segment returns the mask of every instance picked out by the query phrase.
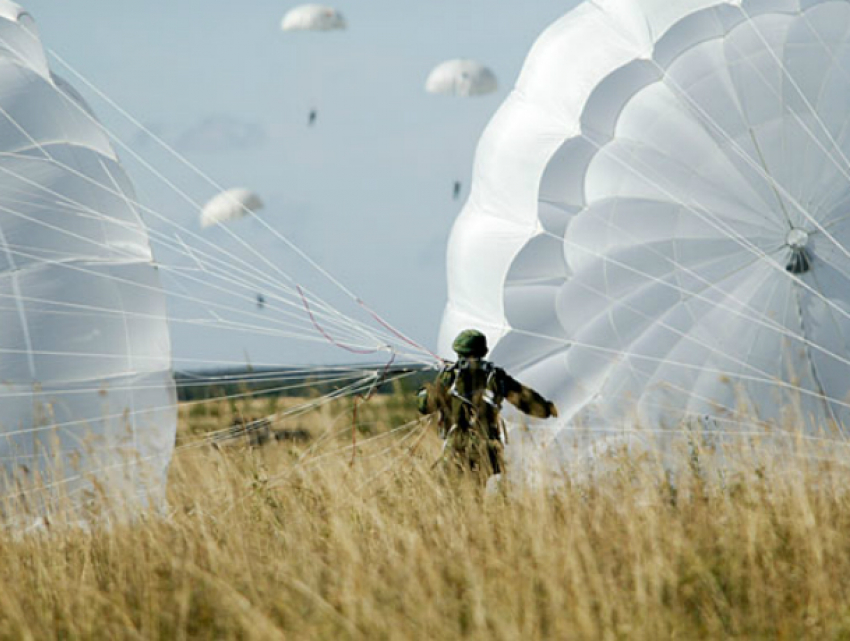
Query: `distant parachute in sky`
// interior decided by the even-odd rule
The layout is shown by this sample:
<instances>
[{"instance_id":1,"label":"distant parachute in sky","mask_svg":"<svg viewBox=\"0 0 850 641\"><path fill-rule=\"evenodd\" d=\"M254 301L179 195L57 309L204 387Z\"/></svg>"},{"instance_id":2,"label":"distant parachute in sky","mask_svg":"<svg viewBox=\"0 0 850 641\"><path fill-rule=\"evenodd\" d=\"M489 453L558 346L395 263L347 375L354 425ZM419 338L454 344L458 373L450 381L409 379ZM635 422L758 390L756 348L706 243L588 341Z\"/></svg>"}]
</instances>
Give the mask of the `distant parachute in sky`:
<instances>
[{"instance_id":1,"label":"distant parachute in sky","mask_svg":"<svg viewBox=\"0 0 850 641\"><path fill-rule=\"evenodd\" d=\"M548 29L534 46L515 90L490 123L478 147L471 197L454 227L449 246L449 298L441 334L441 350L449 356L452 337L461 329L478 326L495 344L493 359L556 401L563 414L610 430L632 425L672 429L689 420L708 421L720 431L752 430L754 420L828 430L847 423L850 359L850 129L846 126L850 105L850 3L827 0L715 2L707 0L585 2Z\"/></svg>"},{"instance_id":2,"label":"distant parachute in sky","mask_svg":"<svg viewBox=\"0 0 850 641\"><path fill-rule=\"evenodd\" d=\"M347 25L345 20L341 13L334 8L317 4L305 4L292 9L285 14L281 23L281 30L286 31L327 31L345 29Z\"/></svg>"},{"instance_id":3,"label":"distant parachute in sky","mask_svg":"<svg viewBox=\"0 0 850 641\"><path fill-rule=\"evenodd\" d=\"M480 96L492 93L498 90L498 83L495 74L488 68L482 64L473 60L457 59L443 62L432 70L427 78L425 87L427 92L434 94L443 94L464 97Z\"/></svg>"},{"instance_id":4,"label":"distant parachute in sky","mask_svg":"<svg viewBox=\"0 0 850 641\"><path fill-rule=\"evenodd\" d=\"M203 207L200 217L201 226L205 228L219 224L237 220L263 208L264 204L260 197L254 192L244 188L235 188L222 192L214 197Z\"/></svg>"},{"instance_id":5,"label":"distant parachute in sky","mask_svg":"<svg viewBox=\"0 0 850 641\"><path fill-rule=\"evenodd\" d=\"M285 14L281 23L281 29L285 32L304 31L323 32L347 29L347 23L341 13L332 7L316 4L305 4L292 9ZM320 89L321 83L317 60L323 57L305 52L299 52L298 58L306 60L308 95L313 105L309 111L308 118L308 126L312 127L317 123L318 110L315 105L321 106L322 98Z\"/></svg>"},{"instance_id":6,"label":"distant parachute in sky","mask_svg":"<svg viewBox=\"0 0 850 641\"><path fill-rule=\"evenodd\" d=\"M16 4L0 0L0 199L0 296L6 302L0 306L0 459L9 479L41 480L61 493L82 498L95 487L143 503L158 502L174 443L176 424L176 406L165 301L145 228L136 207L134 189L99 123L78 93L49 70L33 19Z\"/></svg>"}]
</instances>

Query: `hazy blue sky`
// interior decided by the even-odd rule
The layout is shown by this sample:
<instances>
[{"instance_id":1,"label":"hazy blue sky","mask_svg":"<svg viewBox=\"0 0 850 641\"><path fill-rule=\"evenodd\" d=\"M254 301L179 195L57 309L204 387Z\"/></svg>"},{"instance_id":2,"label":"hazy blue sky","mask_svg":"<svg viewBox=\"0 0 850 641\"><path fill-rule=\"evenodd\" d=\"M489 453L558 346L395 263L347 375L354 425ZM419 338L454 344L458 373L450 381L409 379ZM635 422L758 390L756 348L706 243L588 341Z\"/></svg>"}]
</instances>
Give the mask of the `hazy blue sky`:
<instances>
[{"instance_id":1,"label":"hazy blue sky","mask_svg":"<svg viewBox=\"0 0 850 641\"><path fill-rule=\"evenodd\" d=\"M399 328L433 347L445 299L445 246L451 224L464 202L452 200L452 181L462 179L466 196L475 145L486 123L510 90L532 43L544 28L576 4L571 0L340 0L335 3L349 21L348 31L324 34L283 34L278 27L284 12L299 3L276 0L123 0L115 3L104 0L31 0L23 5L34 15L45 43L110 97L175 146L196 166L225 187L244 186L256 190L268 204L262 215ZM349 360L349 356L316 343L275 339L255 333L200 329L195 324L174 323L173 334L176 360L244 361L283 364ZM54 59L51 65L89 97L101 120L189 196L202 203L216 191L163 152L109 106L92 95ZM427 95L422 87L429 70L444 58L473 57L491 66L503 86L497 95L468 100ZM312 290L343 307L345 299L280 241L249 219L230 227L258 252ZM121 152L144 203L191 231L180 235L193 246L192 233L201 234L193 207ZM200 289L185 279L180 289L168 274L171 266L190 263L154 246L170 290L194 295L256 314L241 321L276 327L286 318L280 311L253 309L246 292ZM219 229L203 236L256 265L262 262ZM171 313L178 319L215 319L210 311L174 302ZM316 127L306 127L307 114L313 105L320 111ZM149 216L146 221L156 230L173 233L168 224Z\"/></svg>"}]
</instances>

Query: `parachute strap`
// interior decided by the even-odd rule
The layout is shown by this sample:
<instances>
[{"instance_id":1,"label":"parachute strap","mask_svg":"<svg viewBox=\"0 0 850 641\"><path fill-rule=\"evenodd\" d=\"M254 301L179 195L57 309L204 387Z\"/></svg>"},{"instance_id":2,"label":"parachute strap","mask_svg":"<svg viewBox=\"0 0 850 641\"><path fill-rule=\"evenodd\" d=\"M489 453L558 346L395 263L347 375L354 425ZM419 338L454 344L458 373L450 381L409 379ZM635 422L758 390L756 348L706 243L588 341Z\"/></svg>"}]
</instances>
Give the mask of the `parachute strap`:
<instances>
[{"instance_id":1,"label":"parachute strap","mask_svg":"<svg viewBox=\"0 0 850 641\"><path fill-rule=\"evenodd\" d=\"M393 351L390 358L379 374L377 374L368 392L364 395L360 394L356 394L353 401L352 420L352 458L350 463L353 467L356 457L356 453L357 441L356 437L357 431L358 403L365 403L370 401L380 387L386 380L388 373L396 358L396 353Z\"/></svg>"},{"instance_id":2,"label":"parachute strap","mask_svg":"<svg viewBox=\"0 0 850 641\"><path fill-rule=\"evenodd\" d=\"M496 409L500 409L504 395L501 389L496 393L489 388L499 370L490 361L480 361L481 369L486 373L487 377L483 388L470 391L471 386L469 381L470 371L469 364L466 359L462 359L450 367L448 371L455 371L452 384L448 393L475 409L472 396L480 390L483 394L483 401ZM457 390L457 384L461 377L466 377L466 395Z\"/></svg>"},{"instance_id":3,"label":"parachute strap","mask_svg":"<svg viewBox=\"0 0 850 641\"><path fill-rule=\"evenodd\" d=\"M362 299L357 298L356 302L373 317L375 321L405 343L430 355L437 361L445 365L447 364L447 361L424 346L416 342L401 332L384 319L376 312L369 307Z\"/></svg>"},{"instance_id":4,"label":"parachute strap","mask_svg":"<svg viewBox=\"0 0 850 641\"><path fill-rule=\"evenodd\" d=\"M335 346L355 354L364 355L369 355L377 353L382 350L378 349L366 350L352 347L344 344L337 341L320 326L311 308L304 292L300 285L295 286L302 300L304 306L315 329L330 343Z\"/></svg>"}]
</instances>

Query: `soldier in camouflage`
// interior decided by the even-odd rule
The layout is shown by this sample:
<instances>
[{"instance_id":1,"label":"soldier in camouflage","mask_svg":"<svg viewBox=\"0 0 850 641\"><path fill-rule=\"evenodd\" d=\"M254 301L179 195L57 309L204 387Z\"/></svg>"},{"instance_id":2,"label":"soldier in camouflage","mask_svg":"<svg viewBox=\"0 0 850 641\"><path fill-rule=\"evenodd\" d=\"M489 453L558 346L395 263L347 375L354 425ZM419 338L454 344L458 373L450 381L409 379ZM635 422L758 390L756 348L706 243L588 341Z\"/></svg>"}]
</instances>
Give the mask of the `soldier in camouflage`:
<instances>
[{"instance_id":1,"label":"soldier in camouflage","mask_svg":"<svg viewBox=\"0 0 850 641\"><path fill-rule=\"evenodd\" d=\"M505 371L484 359L488 351L486 337L477 330L465 330L454 340L453 347L459 357L457 362L449 364L442 369L433 383L419 391L419 411L423 414L436 415L445 444L443 462L456 469L476 473L484 482L493 474L504 472L504 445L507 435L500 413L503 400L507 400L524 413L539 418L558 417L555 405L530 388L524 386L508 375Z\"/></svg>"}]
</instances>

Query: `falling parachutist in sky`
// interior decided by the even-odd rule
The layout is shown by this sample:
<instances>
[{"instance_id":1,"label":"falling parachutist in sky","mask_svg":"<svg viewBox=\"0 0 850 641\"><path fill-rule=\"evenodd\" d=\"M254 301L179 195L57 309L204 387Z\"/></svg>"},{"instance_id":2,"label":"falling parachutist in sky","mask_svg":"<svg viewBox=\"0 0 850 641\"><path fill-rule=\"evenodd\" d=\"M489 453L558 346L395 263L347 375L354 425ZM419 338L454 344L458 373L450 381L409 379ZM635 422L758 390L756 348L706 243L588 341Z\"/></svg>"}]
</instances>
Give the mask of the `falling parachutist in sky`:
<instances>
[{"instance_id":1,"label":"falling parachutist in sky","mask_svg":"<svg viewBox=\"0 0 850 641\"><path fill-rule=\"evenodd\" d=\"M309 114L308 121L308 126L312 126L316 123L318 113L316 109L312 109Z\"/></svg>"},{"instance_id":2,"label":"falling parachutist in sky","mask_svg":"<svg viewBox=\"0 0 850 641\"><path fill-rule=\"evenodd\" d=\"M453 192L453 196L454 200L456 200L460 197L462 188L462 183L459 181L455 181L454 184Z\"/></svg>"}]
</instances>

